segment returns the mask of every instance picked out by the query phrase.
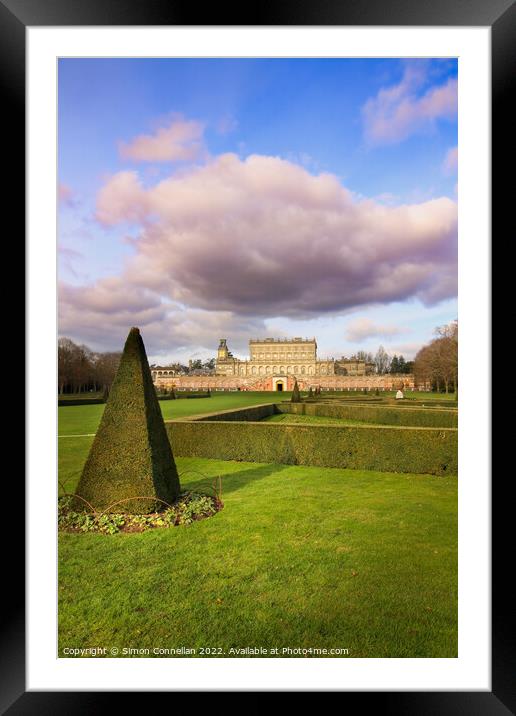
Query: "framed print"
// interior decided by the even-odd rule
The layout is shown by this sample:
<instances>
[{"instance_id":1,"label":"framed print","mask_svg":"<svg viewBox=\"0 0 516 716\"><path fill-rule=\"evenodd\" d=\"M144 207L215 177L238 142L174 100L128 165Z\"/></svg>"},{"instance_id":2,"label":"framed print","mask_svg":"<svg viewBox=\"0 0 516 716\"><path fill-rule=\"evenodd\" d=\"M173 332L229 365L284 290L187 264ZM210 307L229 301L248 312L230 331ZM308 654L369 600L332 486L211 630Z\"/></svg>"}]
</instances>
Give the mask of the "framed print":
<instances>
[{"instance_id":1,"label":"framed print","mask_svg":"<svg viewBox=\"0 0 516 716\"><path fill-rule=\"evenodd\" d=\"M1 638L5 712L87 712L115 691L338 691L379 703L392 713L508 713L515 705L504 581L507 535L504 498L491 484L490 238L500 232L509 189L498 177L510 120L504 104L514 81L514 6L509 2L482 4L358 3L345 7L304 2L241 17L208 12L199 25L182 4L0 2L2 62L11 148L27 145L26 174L15 160L9 202L26 216L27 350L26 612L13 586L9 617ZM20 554L12 572L14 585L24 583Z\"/></svg>"}]
</instances>

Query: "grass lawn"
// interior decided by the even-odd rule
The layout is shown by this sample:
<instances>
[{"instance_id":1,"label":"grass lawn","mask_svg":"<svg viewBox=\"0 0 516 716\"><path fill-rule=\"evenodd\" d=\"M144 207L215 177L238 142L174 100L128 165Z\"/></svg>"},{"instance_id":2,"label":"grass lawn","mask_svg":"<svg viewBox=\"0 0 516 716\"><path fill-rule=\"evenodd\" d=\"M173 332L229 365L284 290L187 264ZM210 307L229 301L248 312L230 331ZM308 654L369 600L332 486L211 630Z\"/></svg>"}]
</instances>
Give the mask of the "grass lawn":
<instances>
[{"instance_id":1,"label":"grass lawn","mask_svg":"<svg viewBox=\"0 0 516 716\"><path fill-rule=\"evenodd\" d=\"M160 401L161 409L165 420L214 412L222 410L260 404L277 402L281 400L290 399L291 393L265 392L228 392L218 394L214 391L211 398L183 398L176 400L168 400ZM105 405L59 406L58 411L59 435L69 435L94 433L98 427Z\"/></svg>"},{"instance_id":2,"label":"grass lawn","mask_svg":"<svg viewBox=\"0 0 516 716\"><path fill-rule=\"evenodd\" d=\"M348 649L350 657L455 657L457 653L457 479L312 467L256 464L176 457L183 489L206 490L215 476L222 476L224 509L213 517L191 525L136 534L59 534L59 649L101 646L140 649L169 648L220 647L222 656L231 656L230 649L256 646L281 648ZM235 394L160 403L167 418L278 399L278 394ZM69 491L75 488L93 437L64 437L59 440L59 472ZM60 435L94 433L104 405L60 408Z\"/></svg>"},{"instance_id":3,"label":"grass lawn","mask_svg":"<svg viewBox=\"0 0 516 716\"><path fill-rule=\"evenodd\" d=\"M214 412L222 410L285 400L290 400L291 392L249 392L219 393L213 392L211 398L196 398L160 401L160 405L165 420L169 420L194 415ZM105 406L101 404L95 405L69 406L59 406L58 413L59 435L81 435L94 433L98 426ZM408 394L410 398L419 402L431 399L442 398L444 394L423 393L415 392ZM392 395L385 391L385 395ZM361 395L357 392L357 396ZM344 393L344 397L348 394Z\"/></svg>"}]
</instances>

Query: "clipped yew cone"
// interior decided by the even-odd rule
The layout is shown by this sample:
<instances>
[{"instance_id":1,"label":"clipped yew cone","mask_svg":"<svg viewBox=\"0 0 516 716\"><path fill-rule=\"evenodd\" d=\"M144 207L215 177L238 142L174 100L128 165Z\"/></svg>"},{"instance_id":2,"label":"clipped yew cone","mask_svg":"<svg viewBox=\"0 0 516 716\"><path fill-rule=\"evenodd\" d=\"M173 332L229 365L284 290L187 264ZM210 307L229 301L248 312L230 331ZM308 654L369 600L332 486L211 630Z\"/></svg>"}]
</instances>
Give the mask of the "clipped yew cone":
<instances>
[{"instance_id":1,"label":"clipped yew cone","mask_svg":"<svg viewBox=\"0 0 516 716\"><path fill-rule=\"evenodd\" d=\"M126 499L152 497L171 503L179 496L180 486L177 470L153 383L143 342L138 328L132 327L125 344L119 367L108 398L100 425L96 434L75 493L87 501L97 510L105 510L115 503L120 503L110 508L109 512L148 513L156 510L156 500ZM81 500L75 500L77 509L84 509L85 505ZM159 507L165 507L164 503L157 503Z\"/></svg>"}]
</instances>

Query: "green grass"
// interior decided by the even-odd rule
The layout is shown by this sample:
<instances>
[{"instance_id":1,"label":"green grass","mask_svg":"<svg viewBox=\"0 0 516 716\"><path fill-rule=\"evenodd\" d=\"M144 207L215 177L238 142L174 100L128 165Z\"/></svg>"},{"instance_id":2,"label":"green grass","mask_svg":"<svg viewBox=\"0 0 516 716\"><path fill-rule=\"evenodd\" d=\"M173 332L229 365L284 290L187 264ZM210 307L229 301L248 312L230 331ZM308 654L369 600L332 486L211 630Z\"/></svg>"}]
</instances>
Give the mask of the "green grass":
<instances>
[{"instance_id":1,"label":"green grass","mask_svg":"<svg viewBox=\"0 0 516 716\"><path fill-rule=\"evenodd\" d=\"M224 651L248 646L310 648L348 648L350 657L457 657L457 482L456 478L196 459L176 458L183 489L206 490L215 476L222 476L224 509L214 517L191 525L137 534L59 534L59 648L107 647L151 649L155 647L220 647ZM68 490L74 490L93 437L64 437L59 440L59 473ZM103 406L66 407L60 415L61 435L94 433ZM264 393L248 395L228 394L205 400L211 405L205 412L234 406L227 399L252 399L248 404L264 402ZM162 402L162 408L186 408L198 413L202 400Z\"/></svg>"},{"instance_id":2,"label":"green grass","mask_svg":"<svg viewBox=\"0 0 516 716\"><path fill-rule=\"evenodd\" d=\"M218 394L213 392L211 398L182 399L176 400L160 401L160 405L164 419L168 420L190 416L209 413L232 408L254 405L270 402L271 403L290 398L290 393L266 392L230 392ZM84 405L82 406L59 406L58 413L59 435L69 435L95 433L106 405Z\"/></svg>"},{"instance_id":3,"label":"green grass","mask_svg":"<svg viewBox=\"0 0 516 716\"><path fill-rule=\"evenodd\" d=\"M272 403L290 399L291 392L254 392L219 393L213 392L211 398L170 400L159 402L165 421L189 416L216 412L220 410L250 406L268 402ZM59 406L58 413L59 435L71 435L95 433L106 405L84 405L82 406ZM414 393L409 394L416 401L422 401L431 396L442 397L443 394L421 393ZM356 396L361 395L357 390ZM385 395L392 395L386 391ZM349 395L353 395L352 391Z\"/></svg>"}]
</instances>

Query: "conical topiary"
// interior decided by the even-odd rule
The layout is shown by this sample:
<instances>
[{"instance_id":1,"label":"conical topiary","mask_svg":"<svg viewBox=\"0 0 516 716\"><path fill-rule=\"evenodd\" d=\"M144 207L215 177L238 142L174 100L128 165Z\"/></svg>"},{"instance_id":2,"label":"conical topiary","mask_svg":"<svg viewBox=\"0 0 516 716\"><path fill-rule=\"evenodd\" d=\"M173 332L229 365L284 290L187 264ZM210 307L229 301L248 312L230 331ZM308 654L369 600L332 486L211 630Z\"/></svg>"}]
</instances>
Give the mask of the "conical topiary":
<instances>
[{"instance_id":1,"label":"conical topiary","mask_svg":"<svg viewBox=\"0 0 516 716\"><path fill-rule=\"evenodd\" d=\"M296 378L292 393L291 400L291 402L301 402L301 398L297 380Z\"/></svg>"},{"instance_id":2,"label":"conical topiary","mask_svg":"<svg viewBox=\"0 0 516 716\"><path fill-rule=\"evenodd\" d=\"M180 486L177 471L152 379L143 342L138 328L131 328L100 424L92 445L75 494L87 500L96 510L105 510L109 507L111 512L149 513L166 506L152 499L127 499L132 498L158 498L168 503L172 502L179 496Z\"/></svg>"}]
</instances>

